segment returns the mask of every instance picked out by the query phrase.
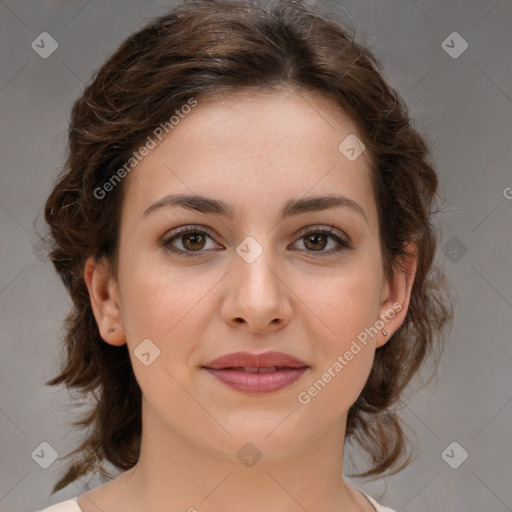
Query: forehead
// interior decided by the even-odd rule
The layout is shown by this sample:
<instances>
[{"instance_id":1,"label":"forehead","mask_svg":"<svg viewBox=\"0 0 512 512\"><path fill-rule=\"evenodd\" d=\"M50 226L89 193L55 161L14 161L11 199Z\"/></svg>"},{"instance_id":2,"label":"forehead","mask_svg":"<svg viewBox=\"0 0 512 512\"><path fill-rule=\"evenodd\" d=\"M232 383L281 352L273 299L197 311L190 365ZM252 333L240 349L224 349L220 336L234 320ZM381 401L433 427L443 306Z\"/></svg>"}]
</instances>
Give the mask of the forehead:
<instances>
[{"instance_id":1,"label":"forehead","mask_svg":"<svg viewBox=\"0 0 512 512\"><path fill-rule=\"evenodd\" d=\"M258 195L258 206L279 207L289 197L330 193L336 189L360 203L367 203L373 194L370 179L371 156L365 151L352 162L340 150L340 144L349 137L362 137L354 123L335 103L321 96L304 93L279 92L279 93L240 94L217 100L198 100L196 107L182 117L167 137L140 162L128 176L123 207L126 212L141 212L150 204L166 194L178 192L212 195L231 204L238 199L244 203ZM370 211L372 205L365 204Z\"/></svg>"}]
</instances>

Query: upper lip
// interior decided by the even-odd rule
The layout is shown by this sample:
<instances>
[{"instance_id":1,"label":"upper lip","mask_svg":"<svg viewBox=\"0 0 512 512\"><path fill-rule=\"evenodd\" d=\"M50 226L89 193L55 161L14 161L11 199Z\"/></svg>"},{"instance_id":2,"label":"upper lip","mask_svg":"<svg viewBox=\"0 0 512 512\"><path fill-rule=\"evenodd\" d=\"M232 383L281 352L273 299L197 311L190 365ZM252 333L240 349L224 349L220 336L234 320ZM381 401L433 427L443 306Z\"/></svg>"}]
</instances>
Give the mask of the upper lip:
<instances>
[{"instance_id":1,"label":"upper lip","mask_svg":"<svg viewBox=\"0 0 512 512\"><path fill-rule=\"evenodd\" d=\"M245 352L236 352L224 355L204 365L204 368L216 369L237 368L265 368L278 367L299 368L308 367L306 363L290 355L284 353L272 351L256 354Z\"/></svg>"}]
</instances>

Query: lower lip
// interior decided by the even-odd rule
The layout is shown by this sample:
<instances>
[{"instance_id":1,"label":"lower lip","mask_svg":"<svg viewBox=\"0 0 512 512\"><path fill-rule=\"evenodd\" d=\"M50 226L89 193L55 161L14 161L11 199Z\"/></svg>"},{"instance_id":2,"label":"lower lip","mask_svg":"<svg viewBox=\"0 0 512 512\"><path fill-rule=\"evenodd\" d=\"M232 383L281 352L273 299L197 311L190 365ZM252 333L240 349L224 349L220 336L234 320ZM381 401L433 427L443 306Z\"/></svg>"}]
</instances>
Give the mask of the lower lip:
<instances>
[{"instance_id":1,"label":"lower lip","mask_svg":"<svg viewBox=\"0 0 512 512\"><path fill-rule=\"evenodd\" d=\"M292 368L281 370L277 370L271 373L250 373L243 370L231 369L218 369L204 368L211 374L229 387L245 393L254 394L260 394L273 392L287 387L291 385L299 379L307 369L306 366L301 368Z\"/></svg>"}]
</instances>

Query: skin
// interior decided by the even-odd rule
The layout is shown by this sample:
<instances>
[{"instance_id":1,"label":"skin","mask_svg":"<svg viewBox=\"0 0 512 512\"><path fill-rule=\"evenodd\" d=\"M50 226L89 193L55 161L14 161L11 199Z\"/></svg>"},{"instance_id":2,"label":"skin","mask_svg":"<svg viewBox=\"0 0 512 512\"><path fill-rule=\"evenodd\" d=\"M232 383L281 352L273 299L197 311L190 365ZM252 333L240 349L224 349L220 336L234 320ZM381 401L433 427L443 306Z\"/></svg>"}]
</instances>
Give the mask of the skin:
<instances>
[{"instance_id":1,"label":"skin","mask_svg":"<svg viewBox=\"0 0 512 512\"><path fill-rule=\"evenodd\" d=\"M143 394L143 430L140 459L136 466L112 481L78 498L84 512L197 510L202 511L372 511L372 505L341 476L347 411L358 397L368 377L376 349L384 345L405 318L416 267L416 256L406 262L408 270L388 280L384 273L379 238L377 208L370 180L370 156L367 151L351 162L337 148L349 134L360 134L350 119L325 98L304 93L276 92L234 96L224 101L203 101L128 175L121 217L119 273L114 277L107 262L88 259L84 273L97 323L104 341L115 346L128 344L134 372ZM200 367L218 356L241 350L257 353L274 350L291 354L311 366L295 384L277 392L253 396L228 388ZM398 302L403 309L384 325L389 336L378 333L306 406L298 402L297 394L307 390L347 350L360 332L371 326ZM237 212L234 220L170 205L143 217L144 210L167 194L194 193L225 201ZM365 216L346 206L280 219L279 212L286 199L335 194L344 195L359 204ZM203 245L185 234L172 241L176 249L203 252L199 257L181 257L166 251L161 242L173 228L192 224L212 230ZM351 240L352 248L326 254L340 246L331 237L307 246L302 230L307 227L326 228L332 225ZM134 355L135 348L147 337L160 349L160 356L147 367ZM256 239L264 252L249 264L235 250L248 235ZM264 456L250 469L236 457L237 452L251 441Z\"/></svg>"}]
</instances>

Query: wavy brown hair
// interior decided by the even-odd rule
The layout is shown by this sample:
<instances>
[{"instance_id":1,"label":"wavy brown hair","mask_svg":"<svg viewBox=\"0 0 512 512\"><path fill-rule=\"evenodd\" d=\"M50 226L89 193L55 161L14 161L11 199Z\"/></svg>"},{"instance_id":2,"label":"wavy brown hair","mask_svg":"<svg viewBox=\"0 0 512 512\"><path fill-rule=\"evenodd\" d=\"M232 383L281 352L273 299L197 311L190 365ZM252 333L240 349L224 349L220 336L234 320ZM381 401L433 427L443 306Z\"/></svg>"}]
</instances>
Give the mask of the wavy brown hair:
<instances>
[{"instance_id":1,"label":"wavy brown hair","mask_svg":"<svg viewBox=\"0 0 512 512\"><path fill-rule=\"evenodd\" d=\"M370 468L355 476L377 476L396 472L410 462L405 435L394 407L401 402L403 390L431 355L436 365L442 350L445 328L452 318L453 308L443 272L434 262L439 233L435 223L438 181L425 141L411 124L405 102L383 77L382 66L366 47L356 42L353 34L335 14L291 0L270 2L189 0L180 4L129 37L100 68L73 107L69 131L69 156L45 206L45 219L51 230L51 259L74 303L66 319L64 343L66 350L61 373L47 383L78 390L81 396L94 398L90 411L72 424L88 431L80 446L65 456L74 458L52 490L52 494L88 473L99 473L103 481L111 478L103 463L108 462L120 470L128 470L138 462L141 436L141 391L133 372L126 344L117 348L105 342L99 334L84 277L84 264L90 255L110 260L115 276L121 208L125 180L121 180L100 201L94 191L110 180L159 125L189 100L225 98L236 92L288 90L317 93L339 105L355 123L373 160L372 178L378 211L383 266L388 275L401 270L401 258L408 255L407 242L414 242L418 250L418 263L406 319L386 344L377 350L367 383L349 412L345 438L358 442L371 460Z\"/></svg>"}]
</instances>

